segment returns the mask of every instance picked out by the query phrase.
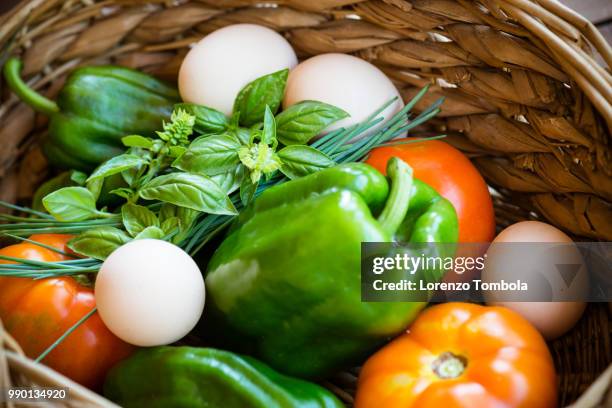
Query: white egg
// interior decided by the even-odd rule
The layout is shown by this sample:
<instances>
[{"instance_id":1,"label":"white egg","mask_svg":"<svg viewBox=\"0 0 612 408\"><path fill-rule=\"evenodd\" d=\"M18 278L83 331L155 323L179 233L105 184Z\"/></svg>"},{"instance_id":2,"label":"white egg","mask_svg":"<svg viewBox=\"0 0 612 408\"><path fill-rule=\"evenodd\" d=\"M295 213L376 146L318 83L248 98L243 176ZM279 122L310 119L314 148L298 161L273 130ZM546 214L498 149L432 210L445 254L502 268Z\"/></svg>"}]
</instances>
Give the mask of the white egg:
<instances>
[{"instance_id":1,"label":"white egg","mask_svg":"<svg viewBox=\"0 0 612 408\"><path fill-rule=\"evenodd\" d=\"M384 104L395 97L399 98L382 112L382 116L387 120L401 109L404 105L397 89L388 77L379 69L371 63L350 55L333 53L318 55L302 62L290 72L283 105L285 109L290 106L305 100L314 100L324 102L338 107L346 111L350 116L328 127L326 132L362 122ZM382 123L366 133L370 134L382 126Z\"/></svg>"},{"instance_id":2,"label":"white egg","mask_svg":"<svg viewBox=\"0 0 612 408\"><path fill-rule=\"evenodd\" d=\"M133 240L117 249L103 262L95 283L95 297L99 314L105 324L116 336L129 343L139 346L154 346L172 343L184 337L197 323L203 311L205 300L205 290L203 277L198 267L191 257L179 247L165 241L152 239Z\"/></svg>"},{"instance_id":3,"label":"white egg","mask_svg":"<svg viewBox=\"0 0 612 408\"><path fill-rule=\"evenodd\" d=\"M181 65L178 79L180 95L184 101L212 107L227 115L231 115L234 100L240 90L250 82L262 76L285 69L291 69L297 65L297 58L290 44L280 34L266 27L250 24L236 24L219 29L206 36L189 51Z\"/></svg>"}]
</instances>

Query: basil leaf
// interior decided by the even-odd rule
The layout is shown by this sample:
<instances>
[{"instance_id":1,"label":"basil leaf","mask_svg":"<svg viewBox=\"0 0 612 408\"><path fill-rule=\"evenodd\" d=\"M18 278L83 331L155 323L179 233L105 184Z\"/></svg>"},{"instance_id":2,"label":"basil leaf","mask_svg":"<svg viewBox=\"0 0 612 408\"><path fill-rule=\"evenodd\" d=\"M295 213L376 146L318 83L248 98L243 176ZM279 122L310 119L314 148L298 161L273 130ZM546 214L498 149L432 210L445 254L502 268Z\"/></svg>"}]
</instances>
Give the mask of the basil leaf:
<instances>
[{"instance_id":1,"label":"basil leaf","mask_svg":"<svg viewBox=\"0 0 612 408\"><path fill-rule=\"evenodd\" d=\"M276 154L281 158L282 164L280 168L281 172L291 179L302 177L328 167L332 167L336 164L331 158L322 152L312 147L304 145L292 145L282 149Z\"/></svg>"},{"instance_id":2,"label":"basil leaf","mask_svg":"<svg viewBox=\"0 0 612 408\"><path fill-rule=\"evenodd\" d=\"M212 176L211 175L211 179L217 183L228 195L232 193L238 189L240 185L245 173L245 169L244 165L240 164L235 167L234 171L231 171Z\"/></svg>"},{"instance_id":3,"label":"basil leaf","mask_svg":"<svg viewBox=\"0 0 612 408\"><path fill-rule=\"evenodd\" d=\"M244 126L250 126L258 122L262 122L264 117L265 106L268 105L273 114L277 112L283 98L289 71L288 68L280 71L258 78L246 85L238 94L234 103L233 112L240 112L239 123Z\"/></svg>"},{"instance_id":4,"label":"basil leaf","mask_svg":"<svg viewBox=\"0 0 612 408\"><path fill-rule=\"evenodd\" d=\"M198 211L213 214L218 214L235 215L237 212L227 194L212 180L208 177L202 175L187 173L174 173L163 175L155 178L143 186L139 193L141 198L149 200L157 200L170 203L182 207L186 207Z\"/></svg>"},{"instance_id":5,"label":"basil leaf","mask_svg":"<svg viewBox=\"0 0 612 408\"><path fill-rule=\"evenodd\" d=\"M132 236L136 236L146 228L150 226L159 226L159 221L156 215L146 207L130 203L128 203L122 206L121 211L123 224L128 233Z\"/></svg>"},{"instance_id":6,"label":"basil leaf","mask_svg":"<svg viewBox=\"0 0 612 408\"><path fill-rule=\"evenodd\" d=\"M195 123L193 129L199 133L218 133L224 131L229 125L227 117L221 112L209 107L190 103L182 103L175 105L175 108L181 108L191 115L195 116Z\"/></svg>"},{"instance_id":7,"label":"basil leaf","mask_svg":"<svg viewBox=\"0 0 612 408\"><path fill-rule=\"evenodd\" d=\"M163 203L159 212L159 219L162 223L166 220L173 217L177 217L177 206L167 203Z\"/></svg>"},{"instance_id":8,"label":"basil leaf","mask_svg":"<svg viewBox=\"0 0 612 408\"><path fill-rule=\"evenodd\" d=\"M170 234L176 231L180 228L180 222L178 217L170 217L163 221L161 225L161 228L165 234Z\"/></svg>"},{"instance_id":9,"label":"basil leaf","mask_svg":"<svg viewBox=\"0 0 612 408\"><path fill-rule=\"evenodd\" d=\"M156 226L150 226L144 229L133 238L136 239L162 239L164 238L166 234L165 233L160 227Z\"/></svg>"},{"instance_id":10,"label":"basil leaf","mask_svg":"<svg viewBox=\"0 0 612 408\"><path fill-rule=\"evenodd\" d=\"M255 183L252 182L250 177L243 177L243 179L240 188L240 198L243 205L245 207L254 199L257 188L259 184L259 180Z\"/></svg>"},{"instance_id":11,"label":"basil leaf","mask_svg":"<svg viewBox=\"0 0 612 408\"><path fill-rule=\"evenodd\" d=\"M324 103L316 101L304 101L291 106L276 116L277 130L277 139L285 145L304 144L320 133L327 127L333 123L349 116L349 114L337 107Z\"/></svg>"},{"instance_id":12,"label":"basil leaf","mask_svg":"<svg viewBox=\"0 0 612 408\"><path fill-rule=\"evenodd\" d=\"M227 172L234 169L239 162L238 150L241 145L234 137L227 135L216 135L194 140L187 150L172 166L186 172L202 174L210 176Z\"/></svg>"},{"instance_id":13,"label":"basil leaf","mask_svg":"<svg viewBox=\"0 0 612 408\"><path fill-rule=\"evenodd\" d=\"M120 173L123 179L128 186L132 187L137 175L137 170L138 169L134 168L133 169L129 169Z\"/></svg>"},{"instance_id":14,"label":"basil leaf","mask_svg":"<svg viewBox=\"0 0 612 408\"><path fill-rule=\"evenodd\" d=\"M199 212L188 208L176 206L165 202L160 209L159 216L162 222L162 228L167 235L175 233L170 240L177 245L187 237L189 230L197 218L200 213ZM176 230L178 226L178 232Z\"/></svg>"},{"instance_id":15,"label":"basil leaf","mask_svg":"<svg viewBox=\"0 0 612 408\"><path fill-rule=\"evenodd\" d=\"M145 163L128 169L121 171L121 176L128 186L133 187L135 182L140 178L145 169L143 168L145 164L149 163L153 157L152 151L143 149L138 147L130 147L126 153L132 155L142 158ZM152 140L152 149L158 151L163 147L164 143L160 140Z\"/></svg>"},{"instance_id":16,"label":"basil leaf","mask_svg":"<svg viewBox=\"0 0 612 408\"><path fill-rule=\"evenodd\" d=\"M85 185L88 175L80 171L74 170L70 173L70 180L71 180L76 184L81 186Z\"/></svg>"},{"instance_id":17,"label":"basil leaf","mask_svg":"<svg viewBox=\"0 0 612 408\"><path fill-rule=\"evenodd\" d=\"M101 227L87 230L72 240L68 244L69 248L81 255L101 260L105 259L115 250L122 245L130 241L130 237L123 231L117 228L111 227Z\"/></svg>"},{"instance_id":18,"label":"basil leaf","mask_svg":"<svg viewBox=\"0 0 612 408\"><path fill-rule=\"evenodd\" d=\"M189 228L198 216L199 212L191 209L190 208L180 207L168 203L164 203L159 211L159 218L162 224L167 220L172 218L176 218L180 221L181 229Z\"/></svg>"},{"instance_id":19,"label":"basil leaf","mask_svg":"<svg viewBox=\"0 0 612 408\"><path fill-rule=\"evenodd\" d=\"M130 135L122 138L121 140L124 146L129 147L137 147L145 149L151 149L153 146L153 140L139 135Z\"/></svg>"},{"instance_id":20,"label":"basil leaf","mask_svg":"<svg viewBox=\"0 0 612 408\"><path fill-rule=\"evenodd\" d=\"M173 158L177 158L179 157L186 152L187 148L186 148L183 146L170 146L169 149L169 156Z\"/></svg>"},{"instance_id":21,"label":"basil leaf","mask_svg":"<svg viewBox=\"0 0 612 408\"><path fill-rule=\"evenodd\" d=\"M47 212L42 202L43 198L54 191L64 187L73 186L74 182L71 176L72 172L66 171L46 181L37 188L32 199L31 208L37 211L42 212Z\"/></svg>"},{"instance_id":22,"label":"basil leaf","mask_svg":"<svg viewBox=\"0 0 612 408\"><path fill-rule=\"evenodd\" d=\"M236 128L236 129L228 131L228 134L234 137L243 145L248 145L251 141L251 136L252 132L250 129L244 128Z\"/></svg>"},{"instance_id":23,"label":"basil leaf","mask_svg":"<svg viewBox=\"0 0 612 408\"><path fill-rule=\"evenodd\" d=\"M276 124L274 116L268 105L266 105L265 110L264 118L263 129L261 137L261 141L269 145L273 145L277 144L276 131Z\"/></svg>"},{"instance_id":24,"label":"basil leaf","mask_svg":"<svg viewBox=\"0 0 612 408\"><path fill-rule=\"evenodd\" d=\"M241 112L238 110L233 110L231 117L230 115L229 123L230 121L229 127L230 129L239 127L239 123Z\"/></svg>"},{"instance_id":25,"label":"basil leaf","mask_svg":"<svg viewBox=\"0 0 612 408\"><path fill-rule=\"evenodd\" d=\"M104 178L94 178L96 179L89 180L86 184L86 188L91 192L94 197L95 200L97 201L99 197L103 187L104 183Z\"/></svg>"},{"instance_id":26,"label":"basil leaf","mask_svg":"<svg viewBox=\"0 0 612 408\"><path fill-rule=\"evenodd\" d=\"M140 157L144 157L152 160L154 153L152 152L159 152L166 144L165 140L159 139L153 139L152 150L147 150L139 148L130 148L127 153L132 153Z\"/></svg>"},{"instance_id":27,"label":"basil leaf","mask_svg":"<svg viewBox=\"0 0 612 408\"><path fill-rule=\"evenodd\" d=\"M198 211L183 207L177 207L176 212L178 218L179 218L181 229L185 230L191 227L194 222L199 214Z\"/></svg>"},{"instance_id":28,"label":"basil leaf","mask_svg":"<svg viewBox=\"0 0 612 408\"><path fill-rule=\"evenodd\" d=\"M103 178L141 165L146 164L146 160L141 157L128 153L116 156L103 163L92 173L88 179L88 181L97 178Z\"/></svg>"},{"instance_id":29,"label":"basil leaf","mask_svg":"<svg viewBox=\"0 0 612 408\"><path fill-rule=\"evenodd\" d=\"M94 195L87 189L83 187L64 187L44 197L42 201L45 208L48 212L58 220L63 221L81 221L95 217L98 213L96 206Z\"/></svg>"},{"instance_id":30,"label":"basil leaf","mask_svg":"<svg viewBox=\"0 0 612 408\"><path fill-rule=\"evenodd\" d=\"M128 186L132 187L137 180L138 180L141 175L140 170L143 166L138 166L123 171L120 173L122 178Z\"/></svg>"},{"instance_id":31,"label":"basil leaf","mask_svg":"<svg viewBox=\"0 0 612 408\"><path fill-rule=\"evenodd\" d=\"M129 188L125 188L124 187L120 188L114 189L108 193L116 195L125 199L128 200L130 199L134 192L134 191Z\"/></svg>"}]
</instances>

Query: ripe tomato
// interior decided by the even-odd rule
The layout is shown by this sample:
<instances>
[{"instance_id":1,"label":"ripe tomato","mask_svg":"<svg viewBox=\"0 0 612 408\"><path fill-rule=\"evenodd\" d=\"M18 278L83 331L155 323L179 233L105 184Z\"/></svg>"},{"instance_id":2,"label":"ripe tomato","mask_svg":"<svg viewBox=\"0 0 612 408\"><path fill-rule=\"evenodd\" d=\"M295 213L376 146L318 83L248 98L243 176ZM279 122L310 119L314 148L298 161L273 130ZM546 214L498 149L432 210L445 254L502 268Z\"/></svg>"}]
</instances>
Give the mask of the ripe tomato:
<instances>
[{"instance_id":1,"label":"ripe tomato","mask_svg":"<svg viewBox=\"0 0 612 408\"><path fill-rule=\"evenodd\" d=\"M28 278L0 277L0 316L7 332L11 334L29 357L36 358L72 326L95 307L93 290L80 284L72 277L63 277L35 280ZM131 354L134 348L119 339L108 330L97 313L90 317L43 359L43 363L77 382L93 389L100 389L107 371L115 364ZM25 242L0 249L0 255L39 261L55 262L67 259L64 255L31 243ZM58 234L31 235L30 239L69 252L66 245L73 236ZM1 259L0 263L10 263Z\"/></svg>"},{"instance_id":2,"label":"ripe tomato","mask_svg":"<svg viewBox=\"0 0 612 408\"><path fill-rule=\"evenodd\" d=\"M495 220L492 200L485 182L478 171L465 155L455 148L444 142L436 140L419 142L373 149L366 162L384 173L386 169L387 161L394 156L403 160L413 168L414 177L430 185L441 195L451 201L457 212L459 223L459 242L489 242L493 239L495 231Z\"/></svg>"},{"instance_id":3,"label":"ripe tomato","mask_svg":"<svg viewBox=\"0 0 612 408\"><path fill-rule=\"evenodd\" d=\"M399 337L380 350L367 361L360 374L354 408L478 407L535 408L556 407L557 384L553 361L542 336L521 316L509 309L501 307L489 307L466 303L445 303L427 308L413 323L406 334Z\"/></svg>"}]
</instances>

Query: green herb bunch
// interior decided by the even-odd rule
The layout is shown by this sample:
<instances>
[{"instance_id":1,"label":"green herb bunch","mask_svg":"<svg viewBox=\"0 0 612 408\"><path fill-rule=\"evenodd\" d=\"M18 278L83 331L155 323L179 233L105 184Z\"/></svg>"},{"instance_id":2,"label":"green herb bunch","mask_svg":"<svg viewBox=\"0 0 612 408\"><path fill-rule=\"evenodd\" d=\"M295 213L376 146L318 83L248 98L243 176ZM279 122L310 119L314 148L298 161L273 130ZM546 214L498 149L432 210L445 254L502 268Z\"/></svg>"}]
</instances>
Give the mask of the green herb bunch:
<instances>
[{"instance_id":1,"label":"green herb bunch","mask_svg":"<svg viewBox=\"0 0 612 408\"><path fill-rule=\"evenodd\" d=\"M336 107L321 102L307 101L293 106L275 116L280 106L286 84L288 69L258 78L244 87L235 99L234 112L230 118L209 107L187 103L177 105L169 123L165 123L155 139L132 134L121 139L127 148L126 152L103 163L89 176L77 172L72 174L71 181L79 185L65 187L46 195L42 200L43 207L57 220L67 222L84 222L107 218L111 222L121 221L119 225L92 226L70 242L69 247L79 254L103 260L116 248L132 239L153 238L170 240L178 244L183 241L199 214L236 215L237 209L230 195L239 190L239 204L244 207L252 201L262 180L269 181L279 173L291 179L334 165L334 161L323 152L305 144L332 123L347 117L347 113ZM117 211L110 213L106 207L98 208L98 202L106 178L121 177L124 186L109 191L124 201Z\"/></svg>"},{"instance_id":2,"label":"green herb bunch","mask_svg":"<svg viewBox=\"0 0 612 408\"><path fill-rule=\"evenodd\" d=\"M188 149L173 166L184 171L207 175L220 184L230 194L239 189L242 204L246 205L252 200L262 177L268 181L278 170L290 179L299 177L335 164L326 154L305 144L331 124L348 116L342 109L320 102L306 101L290 107L277 115L285 90L288 73L286 69L259 78L245 86L239 93L234 103L233 113L229 121L222 113L207 107L191 104L179 104L179 108L185 109L196 117L195 130L203 135L192 142Z\"/></svg>"}]
</instances>

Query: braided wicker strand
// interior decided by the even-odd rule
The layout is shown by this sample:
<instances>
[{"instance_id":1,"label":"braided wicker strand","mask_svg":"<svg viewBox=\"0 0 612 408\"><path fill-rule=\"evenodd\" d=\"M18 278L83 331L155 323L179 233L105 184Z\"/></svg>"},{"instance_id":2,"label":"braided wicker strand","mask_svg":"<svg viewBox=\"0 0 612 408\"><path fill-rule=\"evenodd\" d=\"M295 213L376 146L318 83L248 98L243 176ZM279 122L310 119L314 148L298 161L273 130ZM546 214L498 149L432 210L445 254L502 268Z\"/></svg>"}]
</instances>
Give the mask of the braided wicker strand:
<instances>
[{"instance_id":1,"label":"braided wicker strand","mask_svg":"<svg viewBox=\"0 0 612 408\"><path fill-rule=\"evenodd\" d=\"M612 167L611 163L612 95L612 49L590 22L554 0L316 0L251 1L247 0L151 1L121 0L28 0L0 20L0 63L11 55L20 55L24 61L24 75L32 86L54 97L69 71L80 65L110 63L133 67L173 81L189 45L221 26L238 23L259 23L283 33L302 58L326 52L352 53L379 66L396 84L404 98L409 98L426 83L433 86L417 109L444 95L446 99L441 115L420 131L448 133L448 141L469 155L496 191L495 201L499 227L527 218L542 218L581 239L612 240ZM37 145L45 130L46 120L18 101L0 80L0 192L0 199L27 202L35 187L47 176L47 165ZM561 403L566 404L576 399L612 360L608 309L593 304L577 328L552 345L561 381ZM597 56L608 66L597 65Z\"/></svg>"}]
</instances>

